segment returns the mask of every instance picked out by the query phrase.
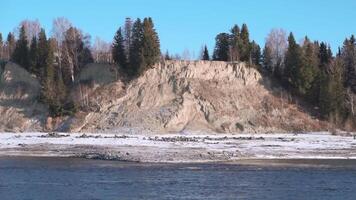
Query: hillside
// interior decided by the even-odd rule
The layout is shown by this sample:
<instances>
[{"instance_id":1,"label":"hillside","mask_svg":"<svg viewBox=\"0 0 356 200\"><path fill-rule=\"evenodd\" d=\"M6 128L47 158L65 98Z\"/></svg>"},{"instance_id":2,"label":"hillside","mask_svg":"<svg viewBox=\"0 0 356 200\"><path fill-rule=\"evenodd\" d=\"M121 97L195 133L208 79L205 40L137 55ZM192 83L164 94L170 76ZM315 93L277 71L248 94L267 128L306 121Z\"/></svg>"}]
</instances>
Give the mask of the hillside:
<instances>
[{"instance_id":1,"label":"hillside","mask_svg":"<svg viewBox=\"0 0 356 200\"><path fill-rule=\"evenodd\" d=\"M313 118L295 105L288 102L286 93L278 87L272 87L269 80L253 68L248 68L242 63L210 62L198 61L194 62L178 61L166 61L149 70L142 76L128 83L115 79L120 76L112 65L101 65L91 64L82 72L81 79L86 83L76 87L73 95L81 104L83 111L78 112L75 117L53 120L47 120L47 110L35 100L39 92L36 80L19 67L13 64L8 64L1 76L0 98L0 130L19 131L44 130L50 128L63 131L81 132L112 131L123 128L135 128L157 132L201 131L206 132L281 132L326 130L326 124ZM21 76L14 76L14 69L22 72ZM52 126L48 126L48 121L52 121Z\"/></svg>"}]
</instances>

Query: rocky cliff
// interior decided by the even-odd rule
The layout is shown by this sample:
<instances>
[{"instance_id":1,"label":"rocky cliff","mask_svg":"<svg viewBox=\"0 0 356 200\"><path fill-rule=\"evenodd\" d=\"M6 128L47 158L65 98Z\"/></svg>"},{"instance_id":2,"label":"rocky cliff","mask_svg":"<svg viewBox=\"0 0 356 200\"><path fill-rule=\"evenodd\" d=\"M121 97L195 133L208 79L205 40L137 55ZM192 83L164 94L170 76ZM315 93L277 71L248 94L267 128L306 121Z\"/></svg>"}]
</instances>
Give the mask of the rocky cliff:
<instances>
[{"instance_id":1,"label":"rocky cliff","mask_svg":"<svg viewBox=\"0 0 356 200\"><path fill-rule=\"evenodd\" d=\"M290 103L285 92L277 87L272 87L268 78L264 78L256 69L248 67L241 63L211 62L205 61L168 61L156 65L142 76L128 83L119 80L115 81L114 71L109 66L91 65L87 67L86 74L81 76L93 79L93 84L79 87L75 93L81 95L76 97L85 109L69 119L64 120L54 128L70 131L109 131L121 128L138 128L158 132L202 131L207 132L273 132L296 131L310 131L326 129L325 124L313 118L295 105ZM21 130L44 128L36 119L42 120L47 114L45 110L41 110L42 115L38 116L31 110L21 114L21 108L14 108L11 103L17 98L8 99L10 94L6 93L9 82L6 78L11 67L7 66L2 76L1 84L5 83L1 88L0 111L2 115L12 116L10 110L16 113L17 118L22 123L13 125L4 118L0 118L0 129L5 127L12 129L19 126ZM98 70L107 70L108 74L102 72L100 76L109 76L111 81L94 82ZM105 77L101 77L100 80L105 80Z\"/></svg>"}]
</instances>

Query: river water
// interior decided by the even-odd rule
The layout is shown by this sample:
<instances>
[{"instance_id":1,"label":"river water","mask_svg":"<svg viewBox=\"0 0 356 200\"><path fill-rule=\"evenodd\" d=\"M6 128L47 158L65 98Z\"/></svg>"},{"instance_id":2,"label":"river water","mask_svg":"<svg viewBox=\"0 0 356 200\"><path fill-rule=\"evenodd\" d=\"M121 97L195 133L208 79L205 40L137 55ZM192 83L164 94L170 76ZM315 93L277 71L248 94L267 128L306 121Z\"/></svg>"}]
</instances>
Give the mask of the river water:
<instances>
[{"instance_id":1,"label":"river water","mask_svg":"<svg viewBox=\"0 0 356 200\"><path fill-rule=\"evenodd\" d=\"M291 161L287 164L277 165L257 161L254 165L240 164L241 165L220 164L144 164L109 161L90 160L69 158L33 158L11 157L0 157L0 200L32 199L37 200L62 199L78 200L99 199L184 199L200 199L204 200L213 199L251 199L256 200L261 199L265 200L288 199L320 199L325 200L329 199L356 200L356 161L323 161L319 162L309 161Z\"/></svg>"}]
</instances>

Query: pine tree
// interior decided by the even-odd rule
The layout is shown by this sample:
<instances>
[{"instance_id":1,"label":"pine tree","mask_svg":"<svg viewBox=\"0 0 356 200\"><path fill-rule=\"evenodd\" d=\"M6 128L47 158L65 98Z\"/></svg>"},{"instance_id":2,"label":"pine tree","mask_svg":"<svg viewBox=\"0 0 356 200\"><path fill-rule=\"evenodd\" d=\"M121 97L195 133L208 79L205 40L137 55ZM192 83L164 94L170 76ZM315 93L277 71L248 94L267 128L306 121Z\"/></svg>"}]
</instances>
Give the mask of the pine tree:
<instances>
[{"instance_id":1,"label":"pine tree","mask_svg":"<svg viewBox=\"0 0 356 200\"><path fill-rule=\"evenodd\" d=\"M132 30L132 36L131 41L129 62L130 64L128 69L129 75L130 73L133 77L134 76L138 74L140 69L144 63L143 52L143 26L140 19L139 18L134 22Z\"/></svg>"},{"instance_id":2,"label":"pine tree","mask_svg":"<svg viewBox=\"0 0 356 200\"><path fill-rule=\"evenodd\" d=\"M318 67L319 63L318 62L317 51L315 48L314 44L310 42L310 41L306 36L304 42L302 49L302 54L303 52L302 59L302 64L298 70L298 93L303 96L307 94L312 95L311 90L316 77L317 77L318 73Z\"/></svg>"},{"instance_id":3,"label":"pine tree","mask_svg":"<svg viewBox=\"0 0 356 200\"><path fill-rule=\"evenodd\" d=\"M37 38L35 37L33 37L31 42L29 55L30 59L30 72L37 75L37 77L41 77L39 76L41 75L38 68L38 47Z\"/></svg>"},{"instance_id":4,"label":"pine tree","mask_svg":"<svg viewBox=\"0 0 356 200\"><path fill-rule=\"evenodd\" d=\"M343 86L343 70L342 63L341 59L337 58L334 62L330 63L329 70L328 72L323 71L321 74L320 87L319 105L321 114L324 118L332 122L337 123L341 122L345 114L344 99L345 101L345 89Z\"/></svg>"},{"instance_id":5,"label":"pine tree","mask_svg":"<svg viewBox=\"0 0 356 200\"><path fill-rule=\"evenodd\" d=\"M241 30L240 37L241 37L240 54L240 60L246 62L248 62L250 59L250 54L251 48L250 44L249 33L248 28L246 24L243 24Z\"/></svg>"},{"instance_id":6,"label":"pine tree","mask_svg":"<svg viewBox=\"0 0 356 200\"><path fill-rule=\"evenodd\" d=\"M232 29L231 28L230 42L231 50L230 48L229 56L232 62L233 61L239 61L240 59L240 48L242 43L240 35L240 29L238 25L234 25Z\"/></svg>"},{"instance_id":7,"label":"pine tree","mask_svg":"<svg viewBox=\"0 0 356 200\"><path fill-rule=\"evenodd\" d=\"M0 61L5 58L4 57L3 53L4 51L3 52L4 49L4 44L3 40L2 33L0 33Z\"/></svg>"},{"instance_id":8,"label":"pine tree","mask_svg":"<svg viewBox=\"0 0 356 200\"><path fill-rule=\"evenodd\" d=\"M263 51L263 66L269 73L273 74L273 69L272 54L271 50L266 44Z\"/></svg>"},{"instance_id":9,"label":"pine tree","mask_svg":"<svg viewBox=\"0 0 356 200\"><path fill-rule=\"evenodd\" d=\"M112 49L112 56L115 63L119 65L123 70L125 70L127 66L127 58L125 53L124 44L124 39L122 35L122 32L121 28L119 28L116 33L114 39Z\"/></svg>"},{"instance_id":10,"label":"pine tree","mask_svg":"<svg viewBox=\"0 0 356 200\"><path fill-rule=\"evenodd\" d=\"M289 87L295 92L298 92L299 84L300 84L299 69L301 68L302 64L301 50L299 45L297 44L293 35L293 33L290 33L288 40L289 45L287 51L285 59L285 63L284 78Z\"/></svg>"},{"instance_id":11,"label":"pine tree","mask_svg":"<svg viewBox=\"0 0 356 200\"><path fill-rule=\"evenodd\" d=\"M254 41L252 41L251 46L251 51L250 55L251 63L256 66L260 66L261 64L261 49L259 45Z\"/></svg>"},{"instance_id":12,"label":"pine tree","mask_svg":"<svg viewBox=\"0 0 356 200\"><path fill-rule=\"evenodd\" d=\"M205 44L203 52L202 60L210 60L210 58L207 46Z\"/></svg>"},{"instance_id":13,"label":"pine tree","mask_svg":"<svg viewBox=\"0 0 356 200\"><path fill-rule=\"evenodd\" d=\"M171 57L168 50L167 50L164 57L165 60L171 60Z\"/></svg>"},{"instance_id":14,"label":"pine tree","mask_svg":"<svg viewBox=\"0 0 356 200\"><path fill-rule=\"evenodd\" d=\"M10 32L9 32L7 37L6 46L6 53L7 53L6 57L7 59L11 59L13 53L16 46L16 41L14 35Z\"/></svg>"},{"instance_id":15,"label":"pine tree","mask_svg":"<svg viewBox=\"0 0 356 200\"><path fill-rule=\"evenodd\" d=\"M356 44L355 37L352 35L350 38L345 40L341 52L341 57L345 65L345 85L353 90L354 93L356 93Z\"/></svg>"},{"instance_id":16,"label":"pine tree","mask_svg":"<svg viewBox=\"0 0 356 200\"><path fill-rule=\"evenodd\" d=\"M228 61L229 59L229 48L230 38L229 34L225 33L221 33L217 35L215 41L216 39L216 43L213 56L213 60L220 61Z\"/></svg>"},{"instance_id":17,"label":"pine tree","mask_svg":"<svg viewBox=\"0 0 356 200\"><path fill-rule=\"evenodd\" d=\"M26 37L25 28L24 26L21 26L20 30L19 39L16 43L16 46L12 56L12 58L11 60L15 62L24 68L29 71L29 52L28 41Z\"/></svg>"},{"instance_id":18,"label":"pine tree","mask_svg":"<svg viewBox=\"0 0 356 200\"><path fill-rule=\"evenodd\" d=\"M153 22L151 18L145 18L143 22L143 30L142 47L142 51L144 59L144 63L145 63L144 69L140 69L141 73L147 69L151 67L158 62L159 62L161 53L160 50L160 44L157 32L155 31Z\"/></svg>"}]
</instances>

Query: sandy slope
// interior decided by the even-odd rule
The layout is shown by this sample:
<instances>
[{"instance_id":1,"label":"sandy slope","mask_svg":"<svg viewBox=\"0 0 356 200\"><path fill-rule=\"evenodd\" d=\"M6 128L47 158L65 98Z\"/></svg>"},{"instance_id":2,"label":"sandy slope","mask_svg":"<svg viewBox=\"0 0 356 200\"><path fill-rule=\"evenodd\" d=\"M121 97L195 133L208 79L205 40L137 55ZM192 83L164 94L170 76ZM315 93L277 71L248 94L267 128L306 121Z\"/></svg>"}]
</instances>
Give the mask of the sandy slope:
<instances>
[{"instance_id":1,"label":"sandy slope","mask_svg":"<svg viewBox=\"0 0 356 200\"><path fill-rule=\"evenodd\" d=\"M84 132L111 131L119 127L137 127L156 132L200 131L226 133L247 132L254 133L300 131L311 131L326 130L325 125L312 117L296 106L287 101L286 94L279 87L272 87L268 79L263 77L256 69L248 67L243 63L237 63L193 61L167 61L157 65L136 80L124 86L120 81L99 88L88 95L89 104L98 108L97 110L80 114L70 126L70 130L76 132L80 131Z\"/></svg>"},{"instance_id":2,"label":"sandy slope","mask_svg":"<svg viewBox=\"0 0 356 200\"><path fill-rule=\"evenodd\" d=\"M42 131L50 129L67 132L105 132L124 127L129 128L139 128L154 132L173 133L185 131L202 131L214 133L256 133L279 132L314 131L327 130L326 124L315 119L298 107L288 101L287 94L277 86L273 87L268 78L264 77L255 69L247 66L243 63L236 63L201 61L167 61L158 64L148 71L142 76L129 83L125 83L117 72L114 65L91 64L82 70L80 77L82 84L75 87L72 94L82 111L70 118L48 119L48 113L45 106L38 102L40 87L38 81L19 66L11 63L6 65L4 72L0 78L0 131L18 132L25 131Z\"/></svg>"},{"instance_id":3,"label":"sandy slope","mask_svg":"<svg viewBox=\"0 0 356 200\"><path fill-rule=\"evenodd\" d=\"M77 133L68 135L64 133L60 133L56 135L50 135L43 133L24 133L20 134L8 133L0 133L0 155L5 156L13 155L28 156L52 156L77 157L147 162L232 162L244 159L334 159L356 159L356 139L350 136L334 136L327 133L287 134L198 134L189 133L181 134L155 135L151 133L147 134L134 134L126 132L119 134L103 134Z\"/></svg>"}]
</instances>

